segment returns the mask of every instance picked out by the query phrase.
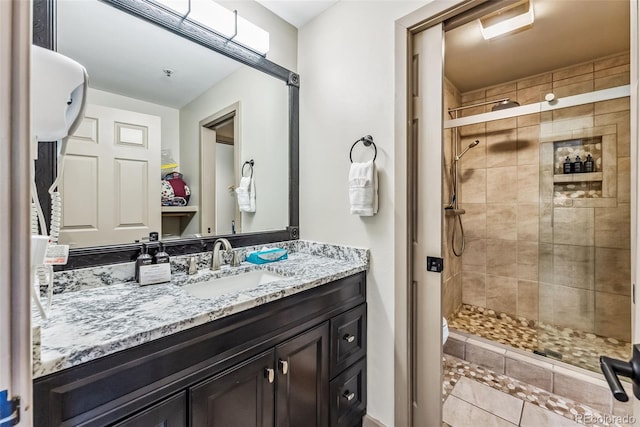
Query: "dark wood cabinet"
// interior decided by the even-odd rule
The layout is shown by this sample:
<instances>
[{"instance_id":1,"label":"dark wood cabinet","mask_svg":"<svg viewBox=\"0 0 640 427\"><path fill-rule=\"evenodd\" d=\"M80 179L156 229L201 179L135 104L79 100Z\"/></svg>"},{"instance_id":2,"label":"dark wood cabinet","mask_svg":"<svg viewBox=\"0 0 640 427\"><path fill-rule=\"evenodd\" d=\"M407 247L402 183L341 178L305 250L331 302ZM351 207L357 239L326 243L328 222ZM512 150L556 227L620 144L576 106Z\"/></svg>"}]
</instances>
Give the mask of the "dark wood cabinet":
<instances>
[{"instance_id":1,"label":"dark wood cabinet","mask_svg":"<svg viewBox=\"0 0 640 427\"><path fill-rule=\"evenodd\" d=\"M277 393L276 397L277 409L276 423L277 427L294 427L298 426L313 427L320 427L328 425L329 412L328 403L329 379L329 325L325 323L276 347L277 371Z\"/></svg>"},{"instance_id":2,"label":"dark wood cabinet","mask_svg":"<svg viewBox=\"0 0 640 427\"><path fill-rule=\"evenodd\" d=\"M190 427L269 427L273 426L284 427L322 427L328 425L329 411L329 381L328 370L329 332L328 322L301 334L274 348L215 376L189 389L190 401Z\"/></svg>"},{"instance_id":3,"label":"dark wood cabinet","mask_svg":"<svg viewBox=\"0 0 640 427\"><path fill-rule=\"evenodd\" d=\"M274 418L274 351L268 351L226 371L190 389L190 427L272 427Z\"/></svg>"},{"instance_id":4,"label":"dark wood cabinet","mask_svg":"<svg viewBox=\"0 0 640 427\"><path fill-rule=\"evenodd\" d=\"M116 424L114 427L187 427L186 400L185 392L167 399L138 414Z\"/></svg>"},{"instance_id":5,"label":"dark wood cabinet","mask_svg":"<svg viewBox=\"0 0 640 427\"><path fill-rule=\"evenodd\" d=\"M360 423L366 410L366 359L363 359L344 371L331 381L330 389L331 421L330 425L333 427L351 427Z\"/></svg>"},{"instance_id":6,"label":"dark wood cabinet","mask_svg":"<svg viewBox=\"0 0 640 427\"><path fill-rule=\"evenodd\" d=\"M363 272L180 332L34 380L34 425L39 427L70 426L97 427L109 426L130 427L232 426L293 427L358 425L366 411L366 276ZM351 400L337 395L357 386L358 391Z\"/></svg>"}]
</instances>

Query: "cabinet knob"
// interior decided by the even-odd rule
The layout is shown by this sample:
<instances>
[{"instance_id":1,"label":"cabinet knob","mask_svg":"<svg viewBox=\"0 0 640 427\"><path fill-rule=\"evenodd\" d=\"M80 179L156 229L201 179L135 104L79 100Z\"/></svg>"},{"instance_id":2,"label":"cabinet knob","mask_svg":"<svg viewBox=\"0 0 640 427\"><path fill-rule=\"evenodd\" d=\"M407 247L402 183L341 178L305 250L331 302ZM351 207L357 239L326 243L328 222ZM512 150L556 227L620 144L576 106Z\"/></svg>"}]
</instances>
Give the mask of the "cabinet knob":
<instances>
[{"instance_id":1,"label":"cabinet knob","mask_svg":"<svg viewBox=\"0 0 640 427\"><path fill-rule=\"evenodd\" d=\"M355 393L351 392L348 390L346 390L343 394L342 396L348 401L350 401L354 399L355 397Z\"/></svg>"},{"instance_id":2,"label":"cabinet knob","mask_svg":"<svg viewBox=\"0 0 640 427\"><path fill-rule=\"evenodd\" d=\"M351 343L355 341L355 336L350 334L345 334L347 335L344 335L343 339L349 343Z\"/></svg>"},{"instance_id":3,"label":"cabinet knob","mask_svg":"<svg viewBox=\"0 0 640 427\"><path fill-rule=\"evenodd\" d=\"M274 382L275 374L274 369L269 368L265 368L265 378L267 378L269 383L273 383Z\"/></svg>"},{"instance_id":4,"label":"cabinet knob","mask_svg":"<svg viewBox=\"0 0 640 427\"><path fill-rule=\"evenodd\" d=\"M279 360L280 369L285 376L288 372L288 362L283 360Z\"/></svg>"}]
</instances>

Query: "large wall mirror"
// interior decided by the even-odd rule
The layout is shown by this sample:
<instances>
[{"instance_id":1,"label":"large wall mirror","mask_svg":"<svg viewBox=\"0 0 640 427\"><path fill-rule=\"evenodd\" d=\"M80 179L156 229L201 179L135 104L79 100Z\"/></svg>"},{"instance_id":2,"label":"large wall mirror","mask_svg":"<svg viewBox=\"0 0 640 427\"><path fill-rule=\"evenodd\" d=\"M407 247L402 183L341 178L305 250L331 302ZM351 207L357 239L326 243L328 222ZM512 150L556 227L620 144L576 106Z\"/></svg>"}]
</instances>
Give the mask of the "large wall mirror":
<instances>
[{"instance_id":1,"label":"large wall mirror","mask_svg":"<svg viewBox=\"0 0 640 427\"><path fill-rule=\"evenodd\" d=\"M62 207L60 242L72 246L69 268L123 261L134 257L140 240L157 231L172 253L196 252L206 249L216 237L225 236L235 245L260 244L298 237L298 76L262 56L203 28L152 2L135 0L35 0L34 5L34 43L56 50L84 65L89 75L89 88L84 122L67 142L61 187ZM46 145L41 147L35 176L41 188L49 182L56 167L57 153ZM256 201L250 209L239 202L236 190L243 177L252 178Z\"/></svg>"}]
</instances>

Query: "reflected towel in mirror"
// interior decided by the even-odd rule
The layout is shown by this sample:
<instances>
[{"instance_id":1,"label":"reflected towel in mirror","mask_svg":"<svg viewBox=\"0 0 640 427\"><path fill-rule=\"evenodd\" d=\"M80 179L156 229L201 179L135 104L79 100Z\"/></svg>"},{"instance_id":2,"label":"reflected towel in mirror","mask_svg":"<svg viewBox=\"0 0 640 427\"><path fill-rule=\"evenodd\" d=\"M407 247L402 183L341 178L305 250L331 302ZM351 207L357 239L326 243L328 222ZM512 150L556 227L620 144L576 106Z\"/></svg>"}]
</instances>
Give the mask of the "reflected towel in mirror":
<instances>
[{"instance_id":1,"label":"reflected towel in mirror","mask_svg":"<svg viewBox=\"0 0 640 427\"><path fill-rule=\"evenodd\" d=\"M237 195L237 199L240 212L256 212L255 194L255 190L254 181L252 177L242 177L238 186L235 190Z\"/></svg>"}]
</instances>

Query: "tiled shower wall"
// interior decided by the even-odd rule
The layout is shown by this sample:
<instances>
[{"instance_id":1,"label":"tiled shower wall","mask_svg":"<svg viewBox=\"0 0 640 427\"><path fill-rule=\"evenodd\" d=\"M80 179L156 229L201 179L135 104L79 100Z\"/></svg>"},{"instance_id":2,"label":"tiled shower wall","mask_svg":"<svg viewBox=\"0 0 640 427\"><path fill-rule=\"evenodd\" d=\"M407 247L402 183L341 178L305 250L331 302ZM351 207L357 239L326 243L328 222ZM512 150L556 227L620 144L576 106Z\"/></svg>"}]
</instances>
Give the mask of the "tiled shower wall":
<instances>
[{"instance_id":1,"label":"tiled shower wall","mask_svg":"<svg viewBox=\"0 0 640 427\"><path fill-rule=\"evenodd\" d=\"M630 334L630 147L629 98L625 98L459 128L462 148L477 139L482 143L469 151L460 162L461 186L461 207L467 212L463 217L467 247L462 259L462 299L464 303L607 336L628 339ZM462 94L461 103L465 105L507 97L517 100L521 105L542 101L546 93L552 92L559 98L629 83L629 55L622 54L484 89ZM602 135L602 199L553 199L553 141ZM490 106L464 110L464 115L476 114L490 110Z\"/></svg>"}]
</instances>

